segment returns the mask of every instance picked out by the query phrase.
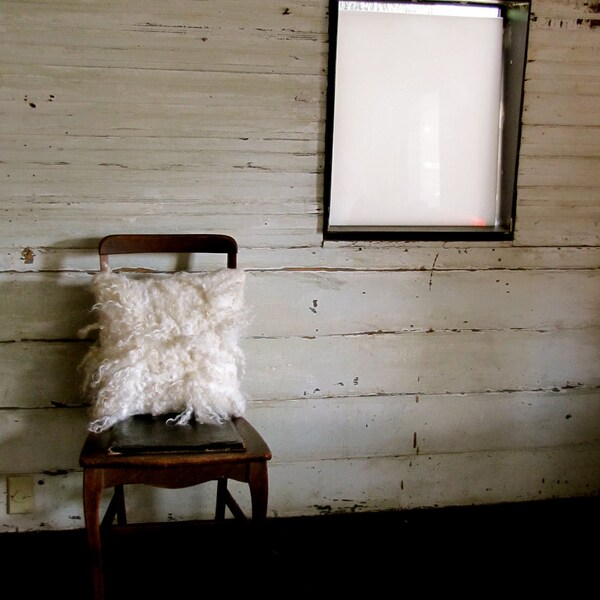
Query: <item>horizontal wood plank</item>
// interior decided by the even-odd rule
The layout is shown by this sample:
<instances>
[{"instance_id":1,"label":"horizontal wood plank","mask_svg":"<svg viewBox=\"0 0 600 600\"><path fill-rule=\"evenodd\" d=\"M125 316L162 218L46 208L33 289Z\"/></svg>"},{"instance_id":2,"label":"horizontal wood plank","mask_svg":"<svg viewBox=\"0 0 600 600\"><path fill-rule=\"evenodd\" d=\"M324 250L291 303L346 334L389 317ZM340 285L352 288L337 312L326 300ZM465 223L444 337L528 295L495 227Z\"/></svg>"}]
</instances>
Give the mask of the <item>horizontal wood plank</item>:
<instances>
[{"instance_id":1,"label":"horizontal wood plank","mask_svg":"<svg viewBox=\"0 0 600 600\"><path fill-rule=\"evenodd\" d=\"M596 326L583 329L536 332L519 330L497 331L389 333L317 337L267 338L245 338L241 344L247 360L242 388L249 400L271 400L329 398L372 395L481 393L508 390L545 390L599 386L600 380L596 366L600 358L600 329ZM87 350L84 343L13 342L0 345L0 402L2 407L38 408L81 404L77 367Z\"/></svg>"},{"instance_id":2,"label":"horizontal wood plank","mask_svg":"<svg viewBox=\"0 0 600 600\"><path fill-rule=\"evenodd\" d=\"M597 293L600 288L600 271L595 269L566 271L492 270L483 271L383 270L368 271L247 271L245 299L251 322L246 331L247 337L328 336L335 335L441 331L456 332L518 330L546 331L583 328L596 325L598 317ZM77 340L80 328L95 321L90 275L82 273L0 273L0 341L29 340Z\"/></svg>"},{"instance_id":3,"label":"horizontal wood plank","mask_svg":"<svg viewBox=\"0 0 600 600\"><path fill-rule=\"evenodd\" d=\"M495 452L544 448L557 448L598 444L600 437L600 392L596 389L568 389L559 391L513 392L470 394L341 397L334 399L258 401L249 404L246 415L269 443L276 463L292 464L296 462L394 457ZM0 437L5 440L9 435L15 451L0 458L0 472L7 473L77 470L80 450L87 434L88 414L86 407L33 410L0 410ZM39 455L31 440L53 451Z\"/></svg>"},{"instance_id":4,"label":"horizontal wood plank","mask_svg":"<svg viewBox=\"0 0 600 600\"><path fill-rule=\"evenodd\" d=\"M596 269L600 263L600 248L591 246L541 247L489 243L467 244L459 242L427 242L419 243L394 241L388 242L356 242L315 244L315 246L291 248L287 246L254 248L240 245L238 259L240 268L247 270L354 271L382 271L417 270L433 272L444 270L507 270L512 269L541 270ZM97 252L98 238L75 238L51 247L43 247L26 245L0 248L0 271L27 272L40 272L97 271L99 266ZM124 263L133 267L134 262L141 266L158 270L174 270L176 262L171 256L156 256L145 260L138 259ZM560 196L560 190L543 190L532 188L527 191L526 199L544 202L549 195ZM219 267L220 262L196 264L192 261L192 269ZM586 202L594 196L594 189L578 191L578 197L585 195ZM104 234L113 233L107 229Z\"/></svg>"}]
</instances>

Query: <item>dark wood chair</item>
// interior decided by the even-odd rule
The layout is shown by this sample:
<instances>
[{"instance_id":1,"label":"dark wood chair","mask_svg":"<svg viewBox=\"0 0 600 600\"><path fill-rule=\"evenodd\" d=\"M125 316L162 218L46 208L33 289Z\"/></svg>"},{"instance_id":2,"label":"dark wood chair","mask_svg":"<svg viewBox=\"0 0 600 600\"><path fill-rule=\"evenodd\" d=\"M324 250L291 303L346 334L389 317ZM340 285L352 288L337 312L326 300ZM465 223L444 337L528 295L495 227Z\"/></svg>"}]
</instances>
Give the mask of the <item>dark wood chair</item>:
<instances>
[{"instance_id":1,"label":"dark wood chair","mask_svg":"<svg viewBox=\"0 0 600 600\"><path fill-rule=\"evenodd\" d=\"M268 478L267 463L271 458L271 452L266 442L244 417L231 419L243 440L245 450L153 453L115 454L109 452L110 430L99 433L89 433L81 451L79 463L83 470L83 497L85 521L90 555L94 600L102 600L105 595L105 578L103 558L102 538L116 519L118 526L127 526L124 484L142 484L167 488L182 488L217 480L215 521L224 521L227 506L236 520L246 520L246 516L227 488L229 478L249 485L252 523L265 522L268 500ZM100 270L109 269L109 255L148 253L226 253L228 268L237 268L237 244L234 238L218 234L176 234L170 235L121 234L104 237L99 244ZM102 496L107 488L113 488L113 493L105 515L101 518L100 511Z\"/></svg>"}]
</instances>

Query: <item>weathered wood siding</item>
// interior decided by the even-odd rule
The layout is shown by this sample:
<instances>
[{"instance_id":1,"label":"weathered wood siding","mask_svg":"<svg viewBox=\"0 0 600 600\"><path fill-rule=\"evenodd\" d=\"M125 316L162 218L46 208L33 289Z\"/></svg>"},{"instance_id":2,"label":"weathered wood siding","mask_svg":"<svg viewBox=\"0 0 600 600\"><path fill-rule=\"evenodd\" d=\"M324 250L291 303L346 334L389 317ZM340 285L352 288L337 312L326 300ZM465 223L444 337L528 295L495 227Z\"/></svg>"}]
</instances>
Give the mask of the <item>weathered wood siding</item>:
<instances>
[{"instance_id":1,"label":"weathered wood siding","mask_svg":"<svg viewBox=\"0 0 600 600\"><path fill-rule=\"evenodd\" d=\"M88 345L76 333L90 318L91 298L86 286L97 267L96 247L99 237L114 232L219 232L234 235L240 243L239 265L248 271L248 307L254 319L244 340L249 416L272 445L270 516L281 516L527 500L595 494L600 490L600 49L599 3L580 0L533 0L520 166L516 237L513 243L323 243L321 229L327 52L327 0L236 0L0 1L0 180L0 490L10 474L32 474L36 483L33 514L11 515L0 505L2 531L83 527L79 450L86 434L87 410L77 391L77 365ZM209 485L180 491L130 489L132 521L211 517L213 488ZM242 503L248 503L244 488L235 488ZM160 268L173 267L167 256Z\"/></svg>"}]
</instances>

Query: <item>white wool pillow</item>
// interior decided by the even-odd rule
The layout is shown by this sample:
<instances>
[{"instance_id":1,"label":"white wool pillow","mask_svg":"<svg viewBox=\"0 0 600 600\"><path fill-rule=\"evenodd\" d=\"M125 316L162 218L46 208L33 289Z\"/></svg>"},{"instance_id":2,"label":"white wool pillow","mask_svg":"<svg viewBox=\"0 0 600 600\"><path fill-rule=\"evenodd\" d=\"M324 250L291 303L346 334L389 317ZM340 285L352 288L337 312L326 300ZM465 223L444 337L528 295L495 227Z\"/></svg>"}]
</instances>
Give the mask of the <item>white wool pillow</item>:
<instances>
[{"instance_id":1,"label":"white wool pillow","mask_svg":"<svg viewBox=\"0 0 600 600\"><path fill-rule=\"evenodd\" d=\"M101 271L93 277L92 290L96 301L93 309L98 315L97 323L80 331L83 337L90 329L99 329L98 338L81 363L83 392L91 401L93 419L89 426L91 431L99 432L132 415L178 413L174 421L183 425L194 418L201 423L216 423L245 413L246 403L240 387L244 369L244 356L240 346L241 333L246 323L244 308L245 271L238 269L223 269L202 274L181 272L164 276L138 275Z\"/></svg>"}]
</instances>

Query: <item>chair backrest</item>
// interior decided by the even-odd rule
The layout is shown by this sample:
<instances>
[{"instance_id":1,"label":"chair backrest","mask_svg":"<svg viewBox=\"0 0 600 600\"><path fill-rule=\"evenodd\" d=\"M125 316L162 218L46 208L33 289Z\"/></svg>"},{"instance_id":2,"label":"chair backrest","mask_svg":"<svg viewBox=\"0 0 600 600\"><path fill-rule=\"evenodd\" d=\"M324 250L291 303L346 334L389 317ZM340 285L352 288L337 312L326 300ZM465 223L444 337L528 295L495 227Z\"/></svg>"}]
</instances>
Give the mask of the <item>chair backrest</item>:
<instances>
[{"instance_id":1,"label":"chair backrest","mask_svg":"<svg viewBox=\"0 0 600 600\"><path fill-rule=\"evenodd\" d=\"M109 269L109 255L124 254L153 253L227 253L227 268L237 268L237 256L238 246L236 241L233 237L222 234L112 234L101 239L98 247L100 262L100 269L104 271Z\"/></svg>"}]
</instances>

